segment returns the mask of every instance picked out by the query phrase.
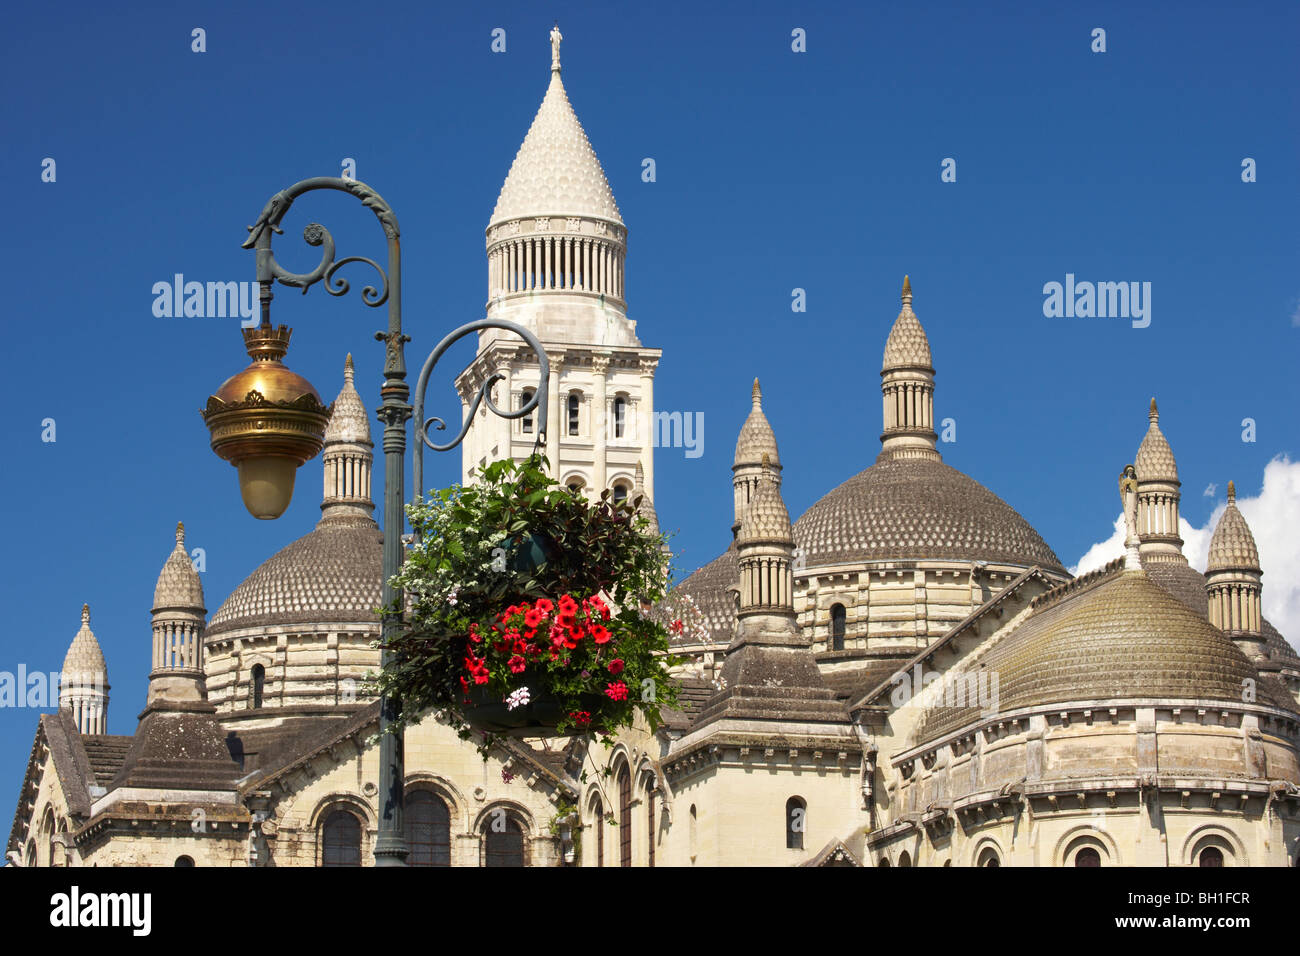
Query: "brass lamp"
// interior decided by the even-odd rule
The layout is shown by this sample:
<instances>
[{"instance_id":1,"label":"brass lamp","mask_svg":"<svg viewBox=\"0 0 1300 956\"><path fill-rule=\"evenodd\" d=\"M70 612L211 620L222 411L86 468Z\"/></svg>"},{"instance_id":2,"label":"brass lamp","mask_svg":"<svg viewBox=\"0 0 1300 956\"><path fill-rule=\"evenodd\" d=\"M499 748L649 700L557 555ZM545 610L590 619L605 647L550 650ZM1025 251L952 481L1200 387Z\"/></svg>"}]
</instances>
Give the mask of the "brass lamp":
<instances>
[{"instance_id":1,"label":"brass lamp","mask_svg":"<svg viewBox=\"0 0 1300 956\"><path fill-rule=\"evenodd\" d=\"M324 405L312 384L286 367L281 360L287 352L292 330L283 325L273 329L266 317L258 328L242 330L251 365L225 382L209 399L202 414L211 434L212 451L238 468L241 495L247 510L258 519L279 518L291 501L297 468L320 452L333 407Z\"/></svg>"}]
</instances>

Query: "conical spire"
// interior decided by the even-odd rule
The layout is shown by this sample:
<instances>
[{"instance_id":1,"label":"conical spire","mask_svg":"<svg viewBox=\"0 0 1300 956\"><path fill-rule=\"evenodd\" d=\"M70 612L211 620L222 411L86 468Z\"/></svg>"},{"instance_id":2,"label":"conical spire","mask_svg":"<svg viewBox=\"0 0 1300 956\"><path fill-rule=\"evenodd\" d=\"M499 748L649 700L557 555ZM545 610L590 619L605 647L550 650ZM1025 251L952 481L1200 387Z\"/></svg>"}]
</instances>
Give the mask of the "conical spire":
<instances>
[{"instance_id":1,"label":"conical spire","mask_svg":"<svg viewBox=\"0 0 1300 956\"><path fill-rule=\"evenodd\" d=\"M773 468L780 469L780 459L774 432L764 413L762 405L762 393L759 379L755 377L751 391L752 404L750 413L743 424L738 437L733 464L733 468L743 465L757 465L767 456Z\"/></svg>"},{"instance_id":2,"label":"conical spire","mask_svg":"<svg viewBox=\"0 0 1300 956\"><path fill-rule=\"evenodd\" d=\"M931 354L927 336L912 308L912 291L909 277L905 275L901 293L902 307L889 334L884 353L882 370L913 367L923 368L933 372Z\"/></svg>"},{"instance_id":3,"label":"conical spire","mask_svg":"<svg viewBox=\"0 0 1300 956\"><path fill-rule=\"evenodd\" d=\"M1255 539L1244 517L1236 505L1235 482L1228 481L1227 506L1217 525L1210 544L1207 568L1207 572L1222 570L1242 570L1260 572L1260 561Z\"/></svg>"},{"instance_id":4,"label":"conical spire","mask_svg":"<svg viewBox=\"0 0 1300 956\"><path fill-rule=\"evenodd\" d=\"M762 470L757 489L742 520L736 541L738 546L759 542L793 543L792 529L788 512L781 495L769 458L765 453L761 466Z\"/></svg>"},{"instance_id":5,"label":"conical spire","mask_svg":"<svg viewBox=\"0 0 1300 956\"><path fill-rule=\"evenodd\" d=\"M509 220L530 217L588 217L622 224L618 208L601 165L569 101L561 78L559 58L559 28L552 31L552 58L550 86L509 171L490 221L490 226Z\"/></svg>"},{"instance_id":6,"label":"conical spire","mask_svg":"<svg viewBox=\"0 0 1300 956\"><path fill-rule=\"evenodd\" d=\"M156 584L153 609L156 613L160 609L170 608L196 610L201 614L205 613L202 585L185 545L185 533L183 523L178 522L176 530L176 544L161 570Z\"/></svg>"},{"instance_id":7,"label":"conical spire","mask_svg":"<svg viewBox=\"0 0 1300 956\"><path fill-rule=\"evenodd\" d=\"M324 440L327 445L331 442L358 442L373 446L366 409L354 385L354 367L351 353L347 353L344 370L344 384L333 406L333 412L326 430Z\"/></svg>"},{"instance_id":8,"label":"conical spire","mask_svg":"<svg viewBox=\"0 0 1300 956\"><path fill-rule=\"evenodd\" d=\"M90 626L89 604L83 604L80 628L74 637L64 660L60 676L59 693L59 707L70 712L79 732L85 734L106 734L106 716L109 686L107 679L107 665L100 645Z\"/></svg>"},{"instance_id":9,"label":"conical spire","mask_svg":"<svg viewBox=\"0 0 1300 956\"><path fill-rule=\"evenodd\" d=\"M1149 418L1149 428L1139 448L1135 462L1139 479L1143 481L1179 482L1176 462L1171 448L1159 426L1159 415L1156 400L1153 396L1150 403Z\"/></svg>"}]
</instances>

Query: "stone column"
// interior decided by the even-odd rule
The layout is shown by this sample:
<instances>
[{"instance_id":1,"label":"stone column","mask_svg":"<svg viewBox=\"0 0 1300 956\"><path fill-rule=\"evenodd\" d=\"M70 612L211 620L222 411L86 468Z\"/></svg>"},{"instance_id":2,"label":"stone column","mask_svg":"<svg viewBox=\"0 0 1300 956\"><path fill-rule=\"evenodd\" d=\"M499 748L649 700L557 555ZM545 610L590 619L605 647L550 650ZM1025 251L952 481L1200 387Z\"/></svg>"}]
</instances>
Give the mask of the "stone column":
<instances>
[{"instance_id":1,"label":"stone column","mask_svg":"<svg viewBox=\"0 0 1300 956\"><path fill-rule=\"evenodd\" d=\"M640 411L638 418L638 427L642 429L638 437L638 443L640 447L644 473L645 494L653 501L657 500L654 489L653 412L653 377L657 361L652 359L642 359L639 364L641 390Z\"/></svg>"},{"instance_id":2,"label":"stone column","mask_svg":"<svg viewBox=\"0 0 1300 956\"><path fill-rule=\"evenodd\" d=\"M507 352L500 358L499 370L503 372L505 377L497 384L498 405L504 411L513 411L512 381L513 359ZM501 459L513 459L513 432L517 419L497 417L502 438L499 444L499 452Z\"/></svg>"},{"instance_id":3,"label":"stone column","mask_svg":"<svg viewBox=\"0 0 1300 956\"><path fill-rule=\"evenodd\" d=\"M561 439L560 377L564 359L564 352L547 353L550 364L550 372L547 384L548 407L546 424L547 438L545 453L551 463L551 475L559 479L561 475L560 449Z\"/></svg>"},{"instance_id":4,"label":"stone column","mask_svg":"<svg viewBox=\"0 0 1300 956\"><path fill-rule=\"evenodd\" d=\"M592 427L594 446L592 489L593 495L597 497L607 486L606 436L607 422L607 378L610 359L608 355L598 355L593 357L592 366L594 389Z\"/></svg>"}]
</instances>

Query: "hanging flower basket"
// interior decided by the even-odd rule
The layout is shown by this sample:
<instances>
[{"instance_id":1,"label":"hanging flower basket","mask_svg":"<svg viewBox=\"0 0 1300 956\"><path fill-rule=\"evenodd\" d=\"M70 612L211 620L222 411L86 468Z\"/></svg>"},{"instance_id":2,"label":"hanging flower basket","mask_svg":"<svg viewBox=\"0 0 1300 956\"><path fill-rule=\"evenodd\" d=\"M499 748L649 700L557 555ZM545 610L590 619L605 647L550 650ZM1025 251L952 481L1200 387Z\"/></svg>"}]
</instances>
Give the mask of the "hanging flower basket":
<instances>
[{"instance_id":1,"label":"hanging flower basket","mask_svg":"<svg viewBox=\"0 0 1300 956\"><path fill-rule=\"evenodd\" d=\"M636 512L639 501L614 503L608 491L594 502L561 486L547 475L545 460L537 456L524 462L500 461L482 468L475 485L445 489L407 507L408 518L419 536L394 582L408 594L407 630L391 643L392 656L377 681L380 689L402 701L398 727L432 709L441 710L465 739L482 733L484 751L494 736L608 735L642 716L652 729L660 725L662 707L677 705L667 629L642 613L642 607L662 599L668 571L662 540Z\"/></svg>"}]
</instances>

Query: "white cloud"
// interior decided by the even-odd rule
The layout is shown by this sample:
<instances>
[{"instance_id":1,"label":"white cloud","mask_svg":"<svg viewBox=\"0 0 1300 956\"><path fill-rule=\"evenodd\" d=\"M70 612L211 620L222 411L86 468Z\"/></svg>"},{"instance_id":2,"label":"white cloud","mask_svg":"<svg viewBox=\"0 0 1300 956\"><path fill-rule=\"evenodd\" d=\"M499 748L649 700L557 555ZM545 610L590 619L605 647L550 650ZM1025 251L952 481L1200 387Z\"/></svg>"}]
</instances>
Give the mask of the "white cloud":
<instances>
[{"instance_id":1,"label":"white cloud","mask_svg":"<svg viewBox=\"0 0 1300 956\"><path fill-rule=\"evenodd\" d=\"M1265 466L1262 491L1252 498L1238 495L1237 504L1251 529L1258 547L1263 571L1263 614L1292 644L1300 648L1300 539L1300 461L1295 462L1280 454ZM1197 529L1180 516L1180 533L1184 541L1184 553L1193 567L1204 573L1211 537L1226 506L1226 499L1217 505L1204 527ZM1089 548L1070 571L1077 575L1096 569L1123 555L1124 530L1122 512L1114 521L1112 535Z\"/></svg>"}]
</instances>

